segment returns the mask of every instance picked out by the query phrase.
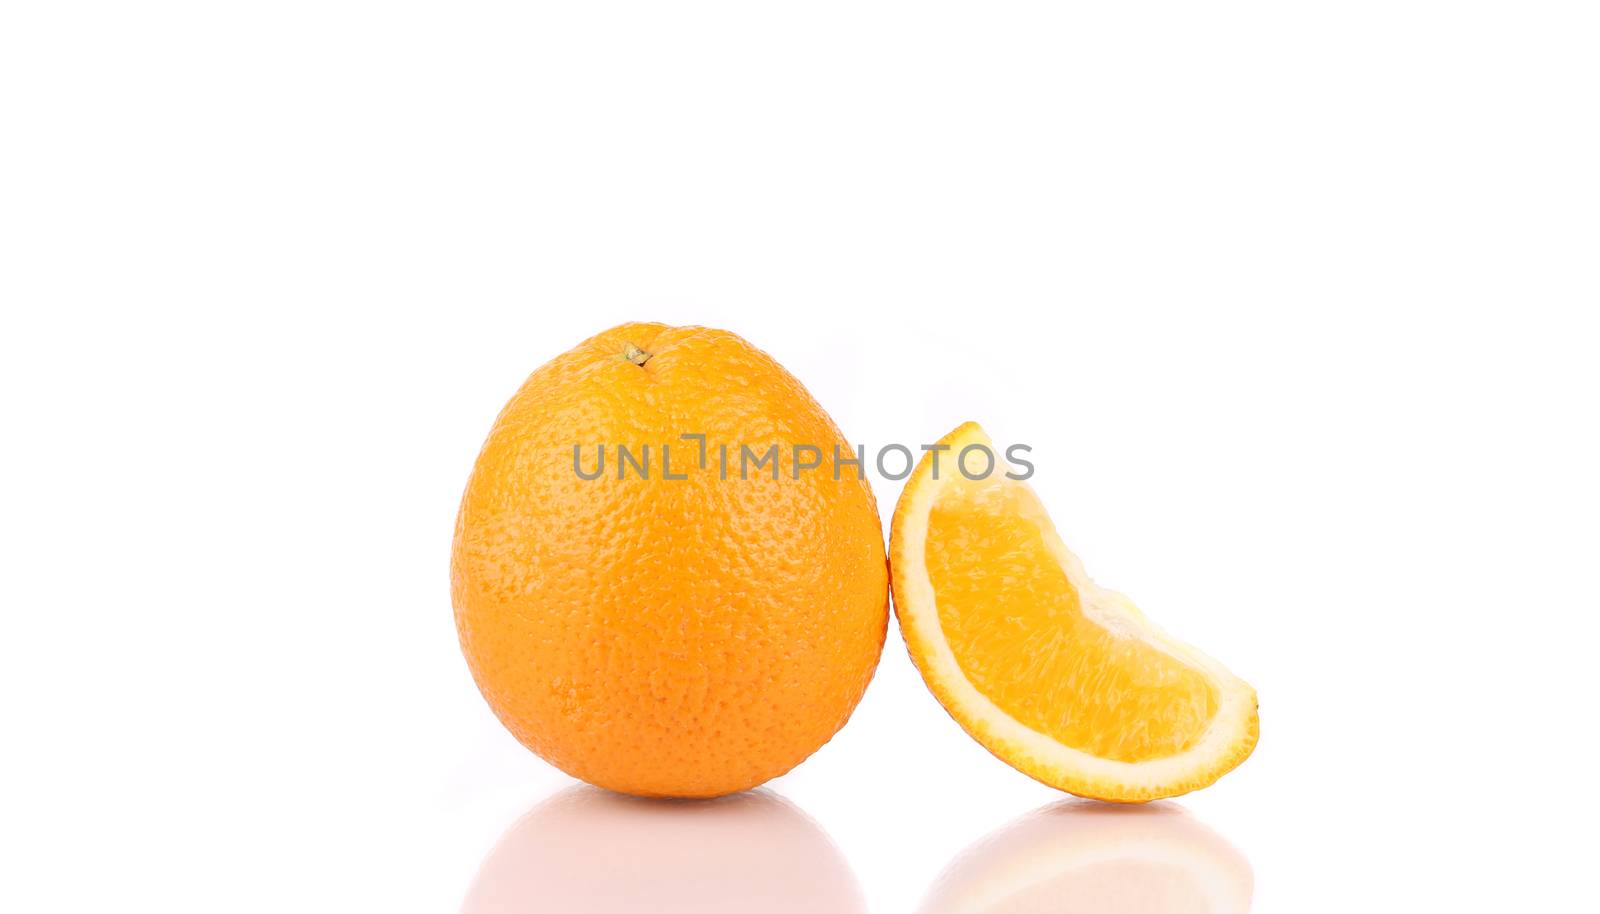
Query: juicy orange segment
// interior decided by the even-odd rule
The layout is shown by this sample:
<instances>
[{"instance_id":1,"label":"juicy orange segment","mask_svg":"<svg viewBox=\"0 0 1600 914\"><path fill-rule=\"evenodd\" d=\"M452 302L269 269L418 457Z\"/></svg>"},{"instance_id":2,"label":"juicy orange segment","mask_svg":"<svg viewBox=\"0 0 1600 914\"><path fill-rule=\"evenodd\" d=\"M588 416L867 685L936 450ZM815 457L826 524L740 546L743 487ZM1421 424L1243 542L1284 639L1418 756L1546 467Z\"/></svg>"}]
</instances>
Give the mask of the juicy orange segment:
<instances>
[{"instance_id":1,"label":"juicy orange segment","mask_svg":"<svg viewBox=\"0 0 1600 914\"><path fill-rule=\"evenodd\" d=\"M928 524L939 534L926 543L925 560L936 597L940 625L960 667L977 690L1018 721L1067 745L1098 757L1131 762L1173 755L1192 746L1217 712L1218 692L1205 675L1157 647L1115 631L1087 615L1078 591L1046 543L1049 520L1030 488L994 480L962 483L943 487Z\"/></svg>"},{"instance_id":2,"label":"juicy orange segment","mask_svg":"<svg viewBox=\"0 0 1600 914\"><path fill-rule=\"evenodd\" d=\"M1150 625L1125 597L1096 587L1063 544L1031 487L998 473L976 481L945 465L935 479L929 454L909 480L894 516L891 545L895 606L912 657L935 695L968 732L1002 759L1041 781L1077 794L1111 800L1136 801L1176 795L1208 784L1246 758L1255 743L1258 726L1254 691L1220 665ZM981 428L969 422L944 439L954 453L971 444L990 445Z\"/></svg>"}]
</instances>

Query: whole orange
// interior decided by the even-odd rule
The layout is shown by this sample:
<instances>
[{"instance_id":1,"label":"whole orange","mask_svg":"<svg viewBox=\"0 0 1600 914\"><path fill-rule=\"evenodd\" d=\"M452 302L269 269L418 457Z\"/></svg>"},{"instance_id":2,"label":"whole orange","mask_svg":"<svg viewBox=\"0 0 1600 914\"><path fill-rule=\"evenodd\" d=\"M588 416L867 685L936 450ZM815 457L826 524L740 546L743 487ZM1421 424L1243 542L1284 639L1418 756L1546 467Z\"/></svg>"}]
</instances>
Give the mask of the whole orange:
<instances>
[{"instance_id":1,"label":"whole orange","mask_svg":"<svg viewBox=\"0 0 1600 914\"><path fill-rule=\"evenodd\" d=\"M526 746L562 770L598 786L637 795L707 797L749 789L789 770L819 748L846 722L875 670L885 636L888 602L886 559L876 501L853 461L859 456L801 384L767 355L726 330L626 324L595 336L535 371L500 413L468 482L457 520L452 559L452 593L461 645L482 694L503 723Z\"/></svg>"}]
</instances>

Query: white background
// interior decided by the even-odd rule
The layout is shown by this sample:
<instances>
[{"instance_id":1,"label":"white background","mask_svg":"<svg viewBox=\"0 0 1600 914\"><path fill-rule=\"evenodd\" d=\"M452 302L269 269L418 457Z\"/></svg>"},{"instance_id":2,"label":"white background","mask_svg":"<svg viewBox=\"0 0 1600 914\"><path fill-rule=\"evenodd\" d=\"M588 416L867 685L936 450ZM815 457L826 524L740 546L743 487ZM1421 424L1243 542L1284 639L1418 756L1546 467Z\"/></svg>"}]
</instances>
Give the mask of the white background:
<instances>
[{"instance_id":1,"label":"white background","mask_svg":"<svg viewBox=\"0 0 1600 914\"><path fill-rule=\"evenodd\" d=\"M3 392L0 909L455 911L501 832L570 781L513 742L477 696L456 646L446 580L455 502L493 415L531 369L595 332L631 318L722 326L744 335L798 375L856 443L929 442L966 418L1035 449L1036 487L1090 572L1256 685L1264 732L1253 759L1181 805L1250 861L1256 911L1593 909L1600 446L1596 314L1600 299L1600 14L1585 2L1061 3L89 3L10 1L0 11L0 387ZM927 695L892 626L879 673L850 724L809 762L771 785L829 834L874 914L911 911L962 848L1057 795L990 758ZM661 909L708 887L661 869ZM879 508L891 511L900 486L878 481Z\"/></svg>"}]
</instances>

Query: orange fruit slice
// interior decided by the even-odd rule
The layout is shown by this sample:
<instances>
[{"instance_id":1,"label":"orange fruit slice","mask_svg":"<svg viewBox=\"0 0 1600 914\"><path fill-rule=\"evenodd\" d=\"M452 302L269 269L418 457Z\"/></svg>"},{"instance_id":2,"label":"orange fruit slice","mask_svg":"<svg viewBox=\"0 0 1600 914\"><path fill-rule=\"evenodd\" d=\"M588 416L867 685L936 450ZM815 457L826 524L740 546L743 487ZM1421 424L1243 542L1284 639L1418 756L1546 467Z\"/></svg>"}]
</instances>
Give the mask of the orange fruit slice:
<instances>
[{"instance_id":1,"label":"orange fruit slice","mask_svg":"<svg viewBox=\"0 0 1600 914\"><path fill-rule=\"evenodd\" d=\"M1259 726L1255 691L1223 666L1153 626L1125 596L1097 587L1059 537L1041 503L1027 483L1009 477L1002 466L976 480L986 461L979 455L957 463L968 447L994 448L980 426L967 422L940 441L949 449L926 453L902 492L893 517L890 550L895 610L912 659L936 698L973 738L1008 764L1044 783L1081 796L1120 802L1138 802L1173 796L1207 786L1245 760L1257 742Z\"/></svg>"}]
</instances>

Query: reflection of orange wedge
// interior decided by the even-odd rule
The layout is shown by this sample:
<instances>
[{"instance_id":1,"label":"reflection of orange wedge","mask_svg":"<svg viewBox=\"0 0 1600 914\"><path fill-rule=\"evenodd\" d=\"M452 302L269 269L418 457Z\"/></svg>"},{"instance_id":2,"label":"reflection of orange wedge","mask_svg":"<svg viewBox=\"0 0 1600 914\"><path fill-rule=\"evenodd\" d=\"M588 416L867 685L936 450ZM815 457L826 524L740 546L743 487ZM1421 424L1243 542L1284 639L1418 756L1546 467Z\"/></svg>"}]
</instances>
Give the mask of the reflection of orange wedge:
<instances>
[{"instance_id":1,"label":"reflection of orange wedge","mask_svg":"<svg viewBox=\"0 0 1600 914\"><path fill-rule=\"evenodd\" d=\"M1023 817L971 847L945 870L923 903L920 914L1000 914L1042 912L1053 914L1241 914L1249 910L1254 882L1250 866L1237 850L1177 807L1161 804L1135 808L1098 806L1077 801L1065 801Z\"/></svg>"},{"instance_id":2,"label":"reflection of orange wedge","mask_svg":"<svg viewBox=\"0 0 1600 914\"><path fill-rule=\"evenodd\" d=\"M932 471L937 451L926 454L907 483L894 514L890 547L895 608L910 654L935 696L968 733L1001 759L1043 783L1084 796L1129 803L1172 796L1209 785L1248 757L1258 737L1257 701L1253 689L1218 663L1152 626L1125 596L1097 588L1062 542L1032 488L998 470L975 481L958 467L978 475L987 462L980 453L960 462L963 449L993 446L980 427L970 422L946 436L938 473Z\"/></svg>"}]
</instances>

